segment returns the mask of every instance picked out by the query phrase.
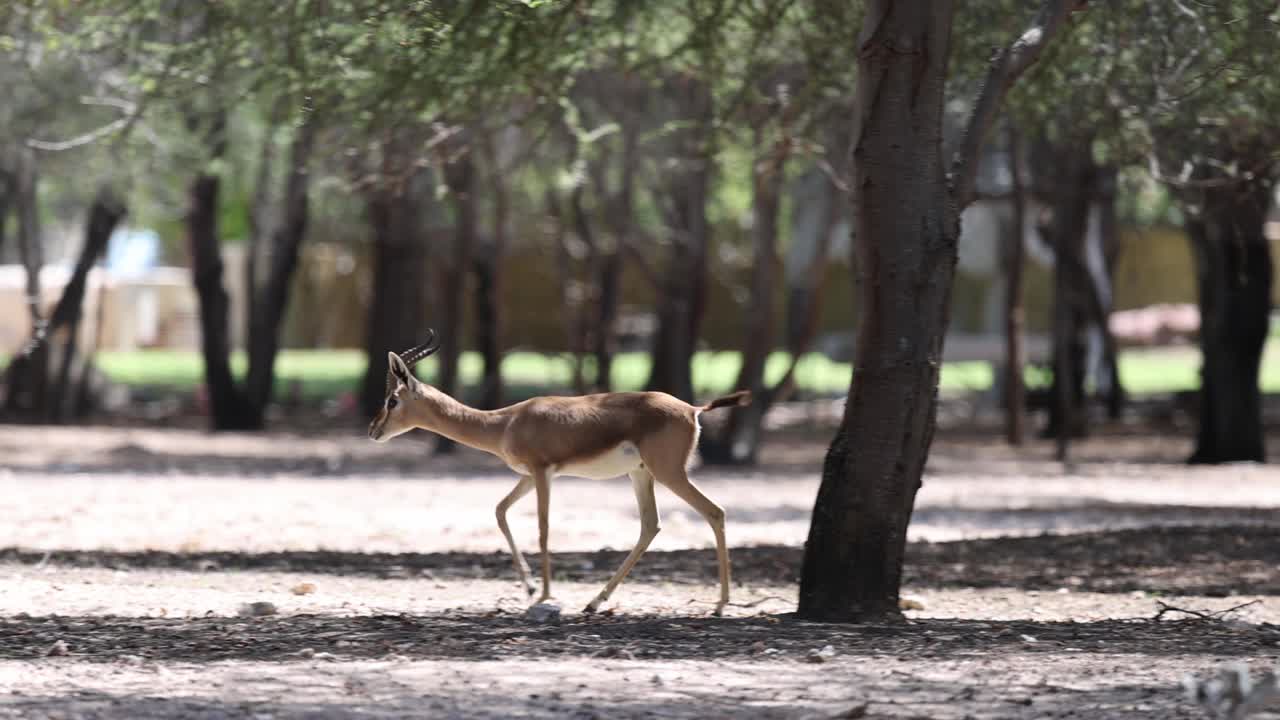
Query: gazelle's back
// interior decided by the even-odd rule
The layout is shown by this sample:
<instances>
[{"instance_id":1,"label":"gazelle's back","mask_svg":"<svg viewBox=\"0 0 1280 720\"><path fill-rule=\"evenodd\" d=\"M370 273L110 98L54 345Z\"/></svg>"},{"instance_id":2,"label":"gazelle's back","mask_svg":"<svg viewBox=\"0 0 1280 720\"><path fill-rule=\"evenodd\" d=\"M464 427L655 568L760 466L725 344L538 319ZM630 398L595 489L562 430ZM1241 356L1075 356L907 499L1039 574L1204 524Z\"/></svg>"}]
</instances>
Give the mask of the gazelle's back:
<instances>
[{"instance_id":1,"label":"gazelle's back","mask_svg":"<svg viewBox=\"0 0 1280 720\"><path fill-rule=\"evenodd\" d=\"M541 396L507 408L511 416L504 452L524 465L561 466L577 461L590 460L613 450L625 442L639 444L655 433L669 431L674 426L686 429L691 441L696 429L696 408L664 393L652 392L623 392L571 397Z\"/></svg>"}]
</instances>

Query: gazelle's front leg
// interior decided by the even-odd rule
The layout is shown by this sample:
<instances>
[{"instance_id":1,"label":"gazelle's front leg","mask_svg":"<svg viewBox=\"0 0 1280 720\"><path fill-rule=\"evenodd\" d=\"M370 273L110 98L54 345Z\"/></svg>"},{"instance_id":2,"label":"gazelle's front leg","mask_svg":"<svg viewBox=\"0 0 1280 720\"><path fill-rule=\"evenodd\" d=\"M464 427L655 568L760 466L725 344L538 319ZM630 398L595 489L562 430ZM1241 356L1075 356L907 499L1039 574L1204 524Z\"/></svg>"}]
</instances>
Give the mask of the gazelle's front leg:
<instances>
[{"instance_id":1,"label":"gazelle's front leg","mask_svg":"<svg viewBox=\"0 0 1280 720\"><path fill-rule=\"evenodd\" d=\"M630 473L640 514L641 526L640 534L637 542L619 569L602 590L584 609L584 613L594 613L611 595L616 588L628 574L660 530L658 513L654 491L654 476L642 466Z\"/></svg>"},{"instance_id":2,"label":"gazelle's front leg","mask_svg":"<svg viewBox=\"0 0 1280 720\"><path fill-rule=\"evenodd\" d=\"M507 521L507 511L512 505L530 492L534 487L534 482L531 476L526 475L521 477L513 490L497 504L495 513L499 528L508 543L519 580L524 586L529 596L535 594L535 589L529 578L529 568L523 556L517 547Z\"/></svg>"},{"instance_id":3,"label":"gazelle's front leg","mask_svg":"<svg viewBox=\"0 0 1280 720\"><path fill-rule=\"evenodd\" d=\"M550 484L546 468L538 468L533 471L533 478L537 501L539 536L539 543L541 554L541 570L543 590L538 602L546 601L551 598L550 588L551 574L550 557L548 549Z\"/></svg>"}]
</instances>

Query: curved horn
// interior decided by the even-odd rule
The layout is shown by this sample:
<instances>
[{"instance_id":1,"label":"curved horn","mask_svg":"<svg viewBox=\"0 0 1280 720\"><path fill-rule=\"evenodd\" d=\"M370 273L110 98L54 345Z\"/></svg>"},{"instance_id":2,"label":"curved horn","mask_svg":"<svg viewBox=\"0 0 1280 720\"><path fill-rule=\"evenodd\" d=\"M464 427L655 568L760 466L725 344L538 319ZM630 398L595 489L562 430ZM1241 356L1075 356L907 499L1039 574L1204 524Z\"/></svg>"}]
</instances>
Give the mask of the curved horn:
<instances>
[{"instance_id":1,"label":"curved horn","mask_svg":"<svg viewBox=\"0 0 1280 720\"><path fill-rule=\"evenodd\" d=\"M401 354L402 359L406 365L411 367L418 362L432 354L440 348L436 332L432 329L428 329L428 339L423 343L408 350Z\"/></svg>"}]
</instances>

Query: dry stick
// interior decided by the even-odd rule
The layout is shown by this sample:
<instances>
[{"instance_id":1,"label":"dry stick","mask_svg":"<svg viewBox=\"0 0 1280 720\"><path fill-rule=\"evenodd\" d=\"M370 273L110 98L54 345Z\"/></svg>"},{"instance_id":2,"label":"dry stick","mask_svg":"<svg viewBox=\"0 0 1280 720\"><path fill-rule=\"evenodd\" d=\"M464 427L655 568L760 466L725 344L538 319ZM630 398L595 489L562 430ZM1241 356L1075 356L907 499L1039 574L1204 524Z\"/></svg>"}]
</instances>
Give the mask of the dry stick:
<instances>
[{"instance_id":1,"label":"dry stick","mask_svg":"<svg viewBox=\"0 0 1280 720\"><path fill-rule=\"evenodd\" d=\"M1158 611L1151 619L1159 622L1166 613L1175 612L1190 615L1202 620L1220 620L1223 616L1250 606L1261 603L1260 598L1222 610L1210 612L1193 610L1182 608L1168 604L1162 601L1157 601Z\"/></svg>"}]
</instances>

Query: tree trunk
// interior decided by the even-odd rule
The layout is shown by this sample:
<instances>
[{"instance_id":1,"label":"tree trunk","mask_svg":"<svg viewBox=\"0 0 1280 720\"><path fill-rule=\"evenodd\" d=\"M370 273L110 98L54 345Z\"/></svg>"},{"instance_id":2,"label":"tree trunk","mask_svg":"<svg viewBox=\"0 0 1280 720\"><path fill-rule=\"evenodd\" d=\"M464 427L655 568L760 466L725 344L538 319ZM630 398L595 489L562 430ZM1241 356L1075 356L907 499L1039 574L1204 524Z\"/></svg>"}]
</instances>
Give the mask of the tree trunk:
<instances>
[{"instance_id":1,"label":"tree trunk","mask_svg":"<svg viewBox=\"0 0 1280 720\"><path fill-rule=\"evenodd\" d=\"M1120 249L1116 203L1118 172L1114 165L1099 168L1095 196L1095 201L1099 215L1100 256L1102 267L1091 273L1094 279L1091 307L1094 314L1094 322L1101 335L1103 346L1103 372L1105 376L1105 399L1108 416L1113 420L1119 419L1123 411L1126 395L1119 373L1117 343L1110 329L1110 315L1114 308L1115 287L1114 276Z\"/></svg>"},{"instance_id":2,"label":"tree trunk","mask_svg":"<svg viewBox=\"0 0 1280 720\"><path fill-rule=\"evenodd\" d=\"M938 383L960 225L942 161L941 120L954 5L949 2L892 3L879 0L869 3L859 44L853 156L854 239L859 298L859 324L854 373L841 425L827 455L804 556L798 615L807 620L842 621L900 617L899 596L907 529L935 426Z\"/></svg>"},{"instance_id":3,"label":"tree trunk","mask_svg":"<svg viewBox=\"0 0 1280 720\"><path fill-rule=\"evenodd\" d=\"M620 186L608 203L612 241L608 246L598 248L596 256L597 290L597 311L594 330L592 334L596 369L594 389L598 392L609 392L612 388L613 359L616 353L616 328L620 299L624 248L629 244L634 212L635 180L639 164L639 137L633 123L623 126ZM602 179L596 183L600 187L605 187Z\"/></svg>"},{"instance_id":4,"label":"tree trunk","mask_svg":"<svg viewBox=\"0 0 1280 720\"><path fill-rule=\"evenodd\" d=\"M12 174L4 168L0 166L0 257L3 257L3 248L8 238L7 225L10 207L12 203L14 188L14 179Z\"/></svg>"},{"instance_id":5,"label":"tree trunk","mask_svg":"<svg viewBox=\"0 0 1280 720\"><path fill-rule=\"evenodd\" d=\"M47 403L49 350L46 341L47 324L41 309L42 294L40 274L45 262L38 210L38 172L34 155L30 150L23 150L15 155L12 186L17 224L19 253L26 273L26 300L31 326L31 335L25 346L10 362L5 374L6 382L5 414L14 418L32 421L41 418Z\"/></svg>"},{"instance_id":6,"label":"tree trunk","mask_svg":"<svg viewBox=\"0 0 1280 720\"><path fill-rule=\"evenodd\" d=\"M734 389L750 389L758 401L765 395L765 371L768 358L775 345L774 308L777 268L777 244L782 185L788 151L785 139L781 139L772 147L762 152L755 165L753 175L753 261L749 299L745 314L744 340L742 350L742 364ZM753 464L759 449L763 419L762 405L757 401L745 407L738 406L731 409L720 432L703 434L702 459L711 464ZM757 132L756 147L763 147L762 139Z\"/></svg>"},{"instance_id":7,"label":"tree trunk","mask_svg":"<svg viewBox=\"0 0 1280 720\"><path fill-rule=\"evenodd\" d=\"M455 398L459 395L459 366L461 355L463 298L470 261L471 251L477 239L477 212L474 180L475 170L471 147L466 149L444 167L444 177L454 204L454 241L450 262L439 264L440 270L437 283L440 293L439 305L441 309L440 322L442 345L437 355L439 359L439 375L437 388ZM440 435L435 452L444 453L453 452L454 442Z\"/></svg>"},{"instance_id":8,"label":"tree trunk","mask_svg":"<svg viewBox=\"0 0 1280 720\"><path fill-rule=\"evenodd\" d=\"M563 288L565 307L571 316L567 323L569 335L569 351L572 357L572 383L575 394L586 394L587 384L585 369L585 358L587 347L592 344L594 331L599 329L591 327L593 319L589 319L594 292L589 281L580 281L574 269L575 263L570 243L571 236L588 248L586 266L589 274L595 267L600 250L595 238L595 231L584 203L585 184L579 183L570 194L570 207L573 217L574 232L572 236L566 233L562 238L561 251L566 283Z\"/></svg>"},{"instance_id":9,"label":"tree trunk","mask_svg":"<svg viewBox=\"0 0 1280 720\"><path fill-rule=\"evenodd\" d=\"M502 341L502 265L507 245L507 232L509 224L509 202L503 169L495 147L497 140L487 135L483 140L493 196L493 226L491 239L474 258L476 313L475 322L477 346L483 361L483 368L479 406L483 409L497 409L503 404L503 383L501 371L503 358Z\"/></svg>"},{"instance_id":10,"label":"tree trunk","mask_svg":"<svg viewBox=\"0 0 1280 720\"><path fill-rule=\"evenodd\" d=\"M1041 225L1040 232L1054 252L1053 376L1049 420L1043 435L1055 438L1057 460L1067 461L1071 437L1085 434L1084 416L1086 360L1084 334L1093 315L1089 309L1094 291L1093 282L1089 276L1085 254L1089 215L1093 199L1097 170L1089 150L1091 140L1087 137L1040 143L1036 166L1044 171L1039 177L1051 208L1051 217Z\"/></svg>"},{"instance_id":11,"label":"tree trunk","mask_svg":"<svg viewBox=\"0 0 1280 720\"><path fill-rule=\"evenodd\" d=\"M109 238L125 213L125 207L105 188L99 190L90 208L85 228L85 240L72 273L47 323L42 321L38 331L34 331L27 344L28 351L15 358L8 374L9 396L14 403L8 409L15 414L15 419L60 423L75 413L80 391L72 379L72 366L84 360L78 348L78 339L88 274L105 253ZM62 352L58 355L57 372L51 379L47 359L38 363L31 360L39 354L49 358L48 347L55 337L62 337ZM17 388L36 388L47 388L42 394L18 392Z\"/></svg>"},{"instance_id":12,"label":"tree trunk","mask_svg":"<svg viewBox=\"0 0 1280 720\"><path fill-rule=\"evenodd\" d=\"M77 345L88 275L92 268L105 254L110 237L126 213L126 208L106 187L98 191L90 208L85 229L85 241L71 276L50 318L50 333L65 330L64 348L60 358L59 370L53 384L53 392L48 405L44 410L45 419L59 423L64 421L69 413L73 412L79 394L71 379L71 367L77 360L81 360Z\"/></svg>"},{"instance_id":13,"label":"tree trunk","mask_svg":"<svg viewBox=\"0 0 1280 720\"><path fill-rule=\"evenodd\" d=\"M705 307L709 233L707 203L712 171L711 136L711 100L709 91L703 82L687 78L678 78L673 81L674 91L696 127L681 132L678 166L670 170L666 194L669 206L666 219L671 236L671 253L659 301L658 328L654 341L651 372L646 386L647 390L663 391L690 402L694 396L691 367Z\"/></svg>"},{"instance_id":14,"label":"tree trunk","mask_svg":"<svg viewBox=\"0 0 1280 720\"><path fill-rule=\"evenodd\" d=\"M249 327L249 364L246 388L246 399L259 427L265 424L265 414L272 397L275 361L280 347L280 327L286 312L293 276L297 267L301 245L306 236L309 212L308 198L310 181L309 166L317 130L313 113L308 112L298 128L291 146L289 172L285 188L282 219L270 235L269 270L263 287L248 287L250 301L255 308Z\"/></svg>"},{"instance_id":15,"label":"tree trunk","mask_svg":"<svg viewBox=\"0 0 1280 720\"><path fill-rule=\"evenodd\" d=\"M1196 190L1187 224L1196 263L1201 321L1200 342L1203 359L1199 422L1195 451L1188 461L1196 464L1266 460L1258 371L1269 328L1273 274L1272 260L1263 227L1271 200L1270 184L1263 178Z\"/></svg>"},{"instance_id":16,"label":"tree trunk","mask_svg":"<svg viewBox=\"0 0 1280 720\"><path fill-rule=\"evenodd\" d=\"M261 418L255 417L234 379L229 362L229 299L223 283L224 266L221 254L217 223L220 188L220 177L202 169L189 185L185 225L192 265L193 282L198 296L205 383L211 413L212 429L219 431L261 429ZM217 159L226 154L225 117L219 116L213 122L209 131L211 147L210 158Z\"/></svg>"},{"instance_id":17,"label":"tree trunk","mask_svg":"<svg viewBox=\"0 0 1280 720\"><path fill-rule=\"evenodd\" d=\"M1011 126L1008 131L1009 159L1012 185L1013 229L1006 239L1004 256L1006 283L1005 308L1005 377L1004 381L1005 427L1007 442L1017 447L1023 443L1025 434L1026 390L1024 378L1025 357L1024 342L1023 269L1025 262L1025 194L1022 179L1020 137Z\"/></svg>"},{"instance_id":18,"label":"tree trunk","mask_svg":"<svg viewBox=\"0 0 1280 720\"><path fill-rule=\"evenodd\" d=\"M384 402L388 351L398 352L422 342L427 323L422 322L431 301L428 294L429 243L422 214L424 206L428 206L431 193L430 173L423 171L416 174L403 187L385 180L366 195L367 215L373 238L373 293L366 333L366 351L367 363L361 391L361 407L367 418L375 415Z\"/></svg>"}]
</instances>

